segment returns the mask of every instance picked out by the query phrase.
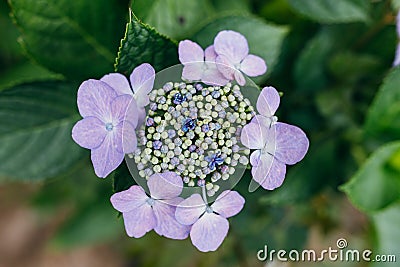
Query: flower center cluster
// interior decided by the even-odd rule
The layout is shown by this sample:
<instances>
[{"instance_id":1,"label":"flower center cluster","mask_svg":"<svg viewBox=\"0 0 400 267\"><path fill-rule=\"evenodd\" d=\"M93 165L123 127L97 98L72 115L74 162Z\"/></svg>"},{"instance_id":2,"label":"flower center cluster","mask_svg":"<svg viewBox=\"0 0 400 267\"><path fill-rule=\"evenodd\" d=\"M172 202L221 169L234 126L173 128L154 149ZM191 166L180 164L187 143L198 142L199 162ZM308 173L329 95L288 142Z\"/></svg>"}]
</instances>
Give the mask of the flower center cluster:
<instances>
[{"instance_id":1,"label":"flower center cluster","mask_svg":"<svg viewBox=\"0 0 400 267\"><path fill-rule=\"evenodd\" d=\"M147 179L154 173L173 171L181 175L186 186L206 186L208 196L214 195L219 188L216 182L220 180L227 180L235 171L235 167L239 164L247 166L250 150L240 145L240 135L242 127L248 123L254 116L254 109L251 105L249 100L243 97L238 86L229 84L223 87L206 86L200 83L190 84L168 82L160 89L151 91L148 115L142 128L138 130L139 145L134 157L140 176Z\"/></svg>"}]
</instances>

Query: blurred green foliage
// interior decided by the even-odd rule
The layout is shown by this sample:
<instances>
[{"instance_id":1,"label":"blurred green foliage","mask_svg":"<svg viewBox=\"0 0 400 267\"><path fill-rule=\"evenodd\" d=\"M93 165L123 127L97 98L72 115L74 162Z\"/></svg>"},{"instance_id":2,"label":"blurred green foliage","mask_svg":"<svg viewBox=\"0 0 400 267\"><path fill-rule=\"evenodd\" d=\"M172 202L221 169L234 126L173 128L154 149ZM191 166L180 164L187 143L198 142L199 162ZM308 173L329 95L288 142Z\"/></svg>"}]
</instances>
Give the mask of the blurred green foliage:
<instances>
[{"instance_id":1,"label":"blurred green foliage","mask_svg":"<svg viewBox=\"0 0 400 267\"><path fill-rule=\"evenodd\" d=\"M206 47L220 29L237 30L248 38L251 52L262 56L268 64L268 74L257 81L260 85L273 85L284 94L277 114L280 120L303 127L310 139L310 151L302 162L288 169L286 180L281 188L271 192L260 190L249 195L247 188L251 175L247 171L237 188L246 198L245 210L231 220L231 233L218 252L207 254L206 258L189 245L188 241L172 241L150 234L140 240L124 239L126 254L139 266L257 266L256 252L266 244L273 248L300 248L304 246L311 228L317 226L327 230L333 227L340 228L338 215L342 212L336 201L346 193L353 204L367 215L373 227L364 243L383 253L399 253L400 137L400 68L391 69L397 43L395 17L400 0L234 0L229 2L221 0L135 0L131 4L126 0L29 1L25 0L0 1L0 121L2 126L0 130L0 182L43 181L42 190L32 201L39 210L50 212L66 205L71 205L71 215L54 238L54 244L64 247L119 239L124 229L108 201L112 191L111 178L104 180L96 178L90 165L88 153L73 143L70 136L71 127L79 118L75 102L77 88L83 80L100 77L113 70L114 62L117 71L127 74L138 64L148 61L159 70L177 62L177 42L188 37ZM124 164L116 173L113 183L116 191L123 190L133 183Z\"/></svg>"}]
</instances>

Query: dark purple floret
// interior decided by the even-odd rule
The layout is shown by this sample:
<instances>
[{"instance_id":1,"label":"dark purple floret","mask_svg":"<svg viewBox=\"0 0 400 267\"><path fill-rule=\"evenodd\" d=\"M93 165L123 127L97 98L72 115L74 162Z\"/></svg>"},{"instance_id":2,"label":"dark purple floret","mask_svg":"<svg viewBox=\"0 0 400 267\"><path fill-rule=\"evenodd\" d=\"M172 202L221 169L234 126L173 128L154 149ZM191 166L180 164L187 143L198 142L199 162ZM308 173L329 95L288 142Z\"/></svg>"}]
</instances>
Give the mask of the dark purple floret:
<instances>
[{"instance_id":1,"label":"dark purple floret","mask_svg":"<svg viewBox=\"0 0 400 267\"><path fill-rule=\"evenodd\" d=\"M154 125L154 119L152 118L147 118L146 122L146 126L149 126L147 127Z\"/></svg>"},{"instance_id":2,"label":"dark purple floret","mask_svg":"<svg viewBox=\"0 0 400 267\"><path fill-rule=\"evenodd\" d=\"M186 101L186 97L180 93L176 93L174 96L173 103L178 105L179 104L180 104L185 101Z\"/></svg>"},{"instance_id":3,"label":"dark purple floret","mask_svg":"<svg viewBox=\"0 0 400 267\"><path fill-rule=\"evenodd\" d=\"M158 140L157 140L153 142L153 148L157 150L161 148L162 146L162 142Z\"/></svg>"},{"instance_id":4,"label":"dark purple floret","mask_svg":"<svg viewBox=\"0 0 400 267\"><path fill-rule=\"evenodd\" d=\"M183 132L188 132L189 130L193 130L196 126L196 119L187 118L185 121L185 122L182 127Z\"/></svg>"}]
</instances>

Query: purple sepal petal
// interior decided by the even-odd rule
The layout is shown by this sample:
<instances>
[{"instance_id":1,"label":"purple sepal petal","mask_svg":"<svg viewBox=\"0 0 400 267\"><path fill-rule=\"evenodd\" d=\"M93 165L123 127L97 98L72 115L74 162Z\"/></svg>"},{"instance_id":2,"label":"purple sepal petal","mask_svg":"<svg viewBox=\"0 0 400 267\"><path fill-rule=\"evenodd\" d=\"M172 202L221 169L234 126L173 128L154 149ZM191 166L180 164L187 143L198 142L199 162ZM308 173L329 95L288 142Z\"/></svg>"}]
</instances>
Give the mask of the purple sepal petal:
<instances>
[{"instance_id":1,"label":"purple sepal petal","mask_svg":"<svg viewBox=\"0 0 400 267\"><path fill-rule=\"evenodd\" d=\"M106 83L115 90L118 94L119 95L125 95L123 94L133 95L133 93L128 81L126 77L123 75L119 73L111 73L106 75L105 75L99 80Z\"/></svg>"},{"instance_id":2,"label":"purple sepal petal","mask_svg":"<svg viewBox=\"0 0 400 267\"><path fill-rule=\"evenodd\" d=\"M182 75L182 79L189 81L196 81L201 80L203 74L203 70L204 62L189 62L191 63L186 63L183 68Z\"/></svg>"},{"instance_id":3,"label":"purple sepal petal","mask_svg":"<svg viewBox=\"0 0 400 267\"><path fill-rule=\"evenodd\" d=\"M201 81L207 85L222 86L226 85L229 81L229 80L224 77L219 71L215 65L215 63L206 63L209 67L203 73L203 75Z\"/></svg>"},{"instance_id":4,"label":"purple sepal petal","mask_svg":"<svg viewBox=\"0 0 400 267\"><path fill-rule=\"evenodd\" d=\"M204 52L202 48L196 43L192 41L188 40L184 40L179 43L178 51L179 57L180 62L185 65L186 63L195 62L203 62L204 60Z\"/></svg>"},{"instance_id":5,"label":"purple sepal petal","mask_svg":"<svg viewBox=\"0 0 400 267\"><path fill-rule=\"evenodd\" d=\"M180 176L174 172L166 172L162 173L157 173L150 176L147 183L149 188L150 193L152 198L159 199L170 199L178 197L181 193L183 188L183 184L182 180Z\"/></svg>"},{"instance_id":6,"label":"purple sepal petal","mask_svg":"<svg viewBox=\"0 0 400 267\"><path fill-rule=\"evenodd\" d=\"M216 59L216 64L219 71L225 78L229 80L233 80L235 79L234 74L236 71L236 70L229 60L228 58L223 55L219 55Z\"/></svg>"},{"instance_id":7,"label":"purple sepal petal","mask_svg":"<svg viewBox=\"0 0 400 267\"><path fill-rule=\"evenodd\" d=\"M125 119L126 113L128 109L132 100L132 96L128 95L123 95L116 97L111 103L111 113L113 118L112 119L113 124L116 125L123 121ZM133 121L131 122L135 124L138 122L133 119L136 117L132 116L129 118Z\"/></svg>"},{"instance_id":8,"label":"purple sepal petal","mask_svg":"<svg viewBox=\"0 0 400 267\"><path fill-rule=\"evenodd\" d=\"M79 111L82 117L94 116L104 121L107 121L111 119L110 112L110 105L112 101L117 95L116 91L104 82L96 80L91 79L83 82L80 86L78 90L77 97L77 102Z\"/></svg>"},{"instance_id":9,"label":"purple sepal petal","mask_svg":"<svg viewBox=\"0 0 400 267\"><path fill-rule=\"evenodd\" d=\"M400 39L400 10L399 10L396 18L396 22L397 34Z\"/></svg>"},{"instance_id":10,"label":"purple sepal petal","mask_svg":"<svg viewBox=\"0 0 400 267\"><path fill-rule=\"evenodd\" d=\"M205 61L208 62L215 62L216 58L217 58L217 54L216 53L213 45L211 45L205 49L204 53L205 57Z\"/></svg>"},{"instance_id":11,"label":"purple sepal petal","mask_svg":"<svg viewBox=\"0 0 400 267\"><path fill-rule=\"evenodd\" d=\"M280 103L280 97L278 91L273 87L266 87L264 88L263 88L258 98L257 103L257 109L260 114L269 117L273 116L278 108Z\"/></svg>"},{"instance_id":12,"label":"purple sepal petal","mask_svg":"<svg viewBox=\"0 0 400 267\"><path fill-rule=\"evenodd\" d=\"M393 64L394 67L398 66L399 64L400 66L400 44L398 44L396 51L395 58Z\"/></svg>"},{"instance_id":13,"label":"purple sepal petal","mask_svg":"<svg viewBox=\"0 0 400 267\"><path fill-rule=\"evenodd\" d=\"M141 127L143 124L145 120L146 116L146 110L143 108L138 108L138 121L136 129L137 127L137 129Z\"/></svg>"},{"instance_id":14,"label":"purple sepal petal","mask_svg":"<svg viewBox=\"0 0 400 267\"><path fill-rule=\"evenodd\" d=\"M205 212L206 208L206 206L203 199L202 198L199 194L193 194L188 198L179 203L176 209L175 216L178 222L185 225L191 225L197 221L201 215Z\"/></svg>"},{"instance_id":15,"label":"purple sepal petal","mask_svg":"<svg viewBox=\"0 0 400 267\"><path fill-rule=\"evenodd\" d=\"M135 126L133 126L130 122L126 121L124 121L122 133L121 139L122 137L122 143L123 147L122 152L125 154L133 153L137 148L137 139L135 130L136 130Z\"/></svg>"},{"instance_id":16,"label":"purple sepal petal","mask_svg":"<svg viewBox=\"0 0 400 267\"><path fill-rule=\"evenodd\" d=\"M107 134L107 130L106 130L104 122L103 122L96 117L86 117L75 124L72 130L72 137L75 142L82 147L89 149L94 149L100 146L104 139Z\"/></svg>"},{"instance_id":17,"label":"purple sepal petal","mask_svg":"<svg viewBox=\"0 0 400 267\"><path fill-rule=\"evenodd\" d=\"M260 57L253 55L247 55L241 63L240 68L241 71L247 75L253 77L262 75L267 71L267 67L264 60Z\"/></svg>"},{"instance_id":18,"label":"purple sepal petal","mask_svg":"<svg viewBox=\"0 0 400 267\"><path fill-rule=\"evenodd\" d=\"M229 229L229 224L227 219L214 213L205 213L192 227L190 233L191 240L194 246L198 249L203 252L214 251L221 245L227 234Z\"/></svg>"},{"instance_id":19,"label":"purple sepal petal","mask_svg":"<svg viewBox=\"0 0 400 267\"><path fill-rule=\"evenodd\" d=\"M251 122L243 127L242 131L241 132L241 141L243 145L251 149L262 149L265 145L268 139L267 140L268 136L267 130L269 130L263 125L254 121L256 122Z\"/></svg>"},{"instance_id":20,"label":"purple sepal petal","mask_svg":"<svg viewBox=\"0 0 400 267\"><path fill-rule=\"evenodd\" d=\"M146 203L129 212L124 212L123 215L125 227L128 236L132 237L139 238L143 236L148 232L155 228L157 224L157 221L153 211L152 207Z\"/></svg>"},{"instance_id":21,"label":"purple sepal petal","mask_svg":"<svg viewBox=\"0 0 400 267\"><path fill-rule=\"evenodd\" d=\"M276 150L274 156L279 160L286 164L292 165L302 160L307 152L309 145L309 141L307 137L303 131L299 128L295 126L284 123L279 122L275 124L276 132Z\"/></svg>"},{"instance_id":22,"label":"purple sepal petal","mask_svg":"<svg viewBox=\"0 0 400 267\"><path fill-rule=\"evenodd\" d=\"M222 31L217 34L214 40L214 46L215 52L219 55L223 55L227 57L232 64L238 64L248 55L249 51L248 44L246 38L241 34L237 32L233 31Z\"/></svg>"},{"instance_id":23,"label":"purple sepal petal","mask_svg":"<svg viewBox=\"0 0 400 267\"><path fill-rule=\"evenodd\" d=\"M122 142L122 140L114 140L113 133L107 134L102 144L97 148L91 151L91 158L94 168L95 172L98 177L104 178L108 175L119 166L122 162L124 158L124 154L115 148L122 145L117 143Z\"/></svg>"},{"instance_id":24,"label":"purple sepal petal","mask_svg":"<svg viewBox=\"0 0 400 267\"><path fill-rule=\"evenodd\" d=\"M155 77L155 71L153 67L149 64L147 63L143 63L134 69L130 76L130 81L134 92L137 97L142 97L143 95L147 95L153 88Z\"/></svg>"},{"instance_id":25,"label":"purple sepal petal","mask_svg":"<svg viewBox=\"0 0 400 267\"><path fill-rule=\"evenodd\" d=\"M169 203L161 201L155 201L153 207L154 213L157 219L157 226L154 228L155 232L161 236L164 236L168 238L181 240L187 238L189 234L190 230L190 226L181 224L177 221L175 217L175 213L176 207Z\"/></svg>"},{"instance_id":26,"label":"purple sepal petal","mask_svg":"<svg viewBox=\"0 0 400 267\"><path fill-rule=\"evenodd\" d=\"M226 218L232 217L240 212L244 206L245 200L238 192L226 190L222 192L211 206L212 210L222 216Z\"/></svg>"},{"instance_id":27,"label":"purple sepal petal","mask_svg":"<svg viewBox=\"0 0 400 267\"><path fill-rule=\"evenodd\" d=\"M148 197L142 187L135 185L133 185L127 190L119 192L116 193L111 196L110 200L112 204L115 209L121 212L126 212L131 211L137 208L146 203L146 201Z\"/></svg>"},{"instance_id":28,"label":"purple sepal petal","mask_svg":"<svg viewBox=\"0 0 400 267\"><path fill-rule=\"evenodd\" d=\"M255 167L259 164L260 160L261 152L261 150L255 150L250 156L250 164Z\"/></svg>"},{"instance_id":29,"label":"purple sepal petal","mask_svg":"<svg viewBox=\"0 0 400 267\"><path fill-rule=\"evenodd\" d=\"M278 160L272 156L268 154L262 154L260 158L259 164L255 167L252 168L251 173L252 171L253 180L260 184L264 189L271 190L281 186L284 180L286 172L286 165Z\"/></svg>"},{"instance_id":30,"label":"purple sepal petal","mask_svg":"<svg viewBox=\"0 0 400 267\"><path fill-rule=\"evenodd\" d=\"M237 70L237 71L234 72L234 77L236 81L239 84L237 85L244 86L246 84L246 80L244 76L241 72Z\"/></svg>"}]
</instances>

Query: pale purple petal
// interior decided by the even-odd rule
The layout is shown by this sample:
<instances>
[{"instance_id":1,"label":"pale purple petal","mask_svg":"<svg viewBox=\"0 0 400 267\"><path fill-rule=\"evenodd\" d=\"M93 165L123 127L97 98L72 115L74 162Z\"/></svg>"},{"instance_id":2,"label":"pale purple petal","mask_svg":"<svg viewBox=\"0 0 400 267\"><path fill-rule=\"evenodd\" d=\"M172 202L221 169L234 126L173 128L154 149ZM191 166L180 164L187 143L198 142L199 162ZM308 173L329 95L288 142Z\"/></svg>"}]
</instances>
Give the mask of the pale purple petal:
<instances>
[{"instance_id":1,"label":"pale purple petal","mask_svg":"<svg viewBox=\"0 0 400 267\"><path fill-rule=\"evenodd\" d=\"M261 149L265 146L268 137L267 128L259 123L254 122L250 122L250 123L244 126L241 132L241 141L243 145L251 149Z\"/></svg>"},{"instance_id":2,"label":"pale purple petal","mask_svg":"<svg viewBox=\"0 0 400 267\"><path fill-rule=\"evenodd\" d=\"M136 93L134 97L136 101L138 107L143 108L147 106L150 102L150 99L148 94L141 90L138 90L140 91Z\"/></svg>"},{"instance_id":3,"label":"pale purple petal","mask_svg":"<svg viewBox=\"0 0 400 267\"><path fill-rule=\"evenodd\" d=\"M258 165L260 161L261 151L262 150L255 150L250 156L250 164L255 167L256 166Z\"/></svg>"},{"instance_id":4,"label":"pale purple petal","mask_svg":"<svg viewBox=\"0 0 400 267\"><path fill-rule=\"evenodd\" d=\"M209 85L223 86L227 84L230 81L224 77L219 71L216 67L214 63L208 63L206 64L210 67L204 71L201 81L206 84Z\"/></svg>"},{"instance_id":5,"label":"pale purple petal","mask_svg":"<svg viewBox=\"0 0 400 267\"><path fill-rule=\"evenodd\" d=\"M102 144L98 148L91 150L91 158L94 168L95 172L98 177L104 178L108 175L119 166L122 162L124 158L124 154L117 150L117 145L114 141L114 136L113 138L114 133L108 133Z\"/></svg>"},{"instance_id":6,"label":"pale purple petal","mask_svg":"<svg viewBox=\"0 0 400 267\"><path fill-rule=\"evenodd\" d=\"M210 46L206 48L204 53L205 55L205 61L211 62L215 62L217 55L216 53L213 45Z\"/></svg>"},{"instance_id":7,"label":"pale purple petal","mask_svg":"<svg viewBox=\"0 0 400 267\"><path fill-rule=\"evenodd\" d=\"M214 46L215 52L219 55L223 55L227 57L232 64L238 64L248 55L249 51L248 44L246 38L241 34L237 32L233 31L222 31L217 34L214 40Z\"/></svg>"},{"instance_id":8,"label":"pale purple petal","mask_svg":"<svg viewBox=\"0 0 400 267\"><path fill-rule=\"evenodd\" d=\"M146 203L135 209L131 211L123 213L124 222L126 231L128 236L132 237L139 238L143 236L148 232L155 228L157 224L157 221L153 210L151 206Z\"/></svg>"},{"instance_id":9,"label":"pale purple petal","mask_svg":"<svg viewBox=\"0 0 400 267\"><path fill-rule=\"evenodd\" d=\"M128 121L124 121L123 126L121 140L122 138L122 143L123 147L122 152L125 154L133 153L137 148L137 139L135 130L136 130L135 126L134 126Z\"/></svg>"},{"instance_id":10,"label":"pale purple petal","mask_svg":"<svg viewBox=\"0 0 400 267\"><path fill-rule=\"evenodd\" d=\"M260 156L260 160L258 165L252 168L251 173L252 171L253 180L260 184L263 188L268 190L272 190L282 185L285 177L286 171L286 165L275 158L269 154L264 154Z\"/></svg>"},{"instance_id":11,"label":"pale purple petal","mask_svg":"<svg viewBox=\"0 0 400 267\"><path fill-rule=\"evenodd\" d=\"M164 236L168 238L181 240L187 238L189 234L190 230L190 226L180 224L175 218L175 213L176 207L166 203L162 201L155 201L153 208L155 215L157 219L157 226L154 228L155 232L161 236Z\"/></svg>"},{"instance_id":12,"label":"pale purple petal","mask_svg":"<svg viewBox=\"0 0 400 267\"><path fill-rule=\"evenodd\" d=\"M116 91L118 95L128 94L129 95L133 95L133 93L128 81L126 77L123 75L119 73L111 73L102 77L100 80L106 83Z\"/></svg>"},{"instance_id":13,"label":"pale purple petal","mask_svg":"<svg viewBox=\"0 0 400 267\"><path fill-rule=\"evenodd\" d=\"M399 39L400 37L400 11L399 9L396 20L397 32Z\"/></svg>"},{"instance_id":14,"label":"pale purple petal","mask_svg":"<svg viewBox=\"0 0 400 267\"><path fill-rule=\"evenodd\" d=\"M237 85L243 86L247 83L246 82L244 75L239 71L235 71L234 73L234 77L236 81L239 84Z\"/></svg>"},{"instance_id":15,"label":"pale purple petal","mask_svg":"<svg viewBox=\"0 0 400 267\"><path fill-rule=\"evenodd\" d=\"M396 51L395 58L393 64L394 67L400 65L400 44L398 44Z\"/></svg>"},{"instance_id":16,"label":"pale purple petal","mask_svg":"<svg viewBox=\"0 0 400 267\"><path fill-rule=\"evenodd\" d=\"M204 62L204 52L202 48L196 43L189 40L184 40L179 43L178 51L179 55L179 59L181 63L185 65L186 63L193 62Z\"/></svg>"},{"instance_id":17,"label":"pale purple petal","mask_svg":"<svg viewBox=\"0 0 400 267\"><path fill-rule=\"evenodd\" d=\"M192 227L190 234L191 240L194 246L199 250L203 252L214 251L221 245L227 234L229 229L229 224L227 219L214 213L205 213Z\"/></svg>"},{"instance_id":18,"label":"pale purple petal","mask_svg":"<svg viewBox=\"0 0 400 267\"><path fill-rule=\"evenodd\" d=\"M205 212L206 208L206 206L203 199L202 198L199 194L193 194L188 198L179 203L176 209L176 211L175 216L178 222L185 225L191 225L196 222L201 215Z\"/></svg>"},{"instance_id":19,"label":"pale purple petal","mask_svg":"<svg viewBox=\"0 0 400 267\"><path fill-rule=\"evenodd\" d=\"M264 87L261 92L258 98L257 103L257 109L260 114L269 117L273 116L278 108L280 103L280 96L277 90L273 87Z\"/></svg>"},{"instance_id":20,"label":"pale purple petal","mask_svg":"<svg viewBox=\"0 0 400 267\"><path fill-rule=\"evenodd\" d=\"M136 127L138 123L139 118L139 114L140 112L135 100L131 97L132 101L130 101L127 109L125 115L124 121L126 121L133 125L132 126Z\"/></svg>"},{"instance_id":21,"label":"pale purple petal","mask_svg":"<svg viewBox=\"0 0 400 267\"><path fill-rule=\"evenodd\" d=\"M295 126L283 123L275 123L276 131L276 150L274 156L279 160L286 164L292 165L302 160L306 153L308 149L309 145L309 141L307 137L303 131L299 128Z\"/></svg>"},{"instance_id":22,"label":"pale purple petal","mask_svg":"<svg viewBox=\"0 0 400 267\"><path fill-rule=\"evenodd\" d=\"M241 63L241 65L240 70L247 75L251 77L262 75L267 71L267 67L264 60L260 57L253 55L247 55Z\"/></svg>"},{"instance_id":23,"label":"pale purple petal","mask_svg":"<svg viewBox=\"0 0 400 267\"><path fill-rule=\"evenodd\" d=\"M218 69L225 78L229 80L234 80L234 74L236 71L233 64L232 65L228 58L222 55L219 55L216 59L216 64Z\"/></svg>"},{"instance_id":24,"label":"pale purple petal","mask_svg":"<svg viewBox=\"0 0 400 267\"><path fill-rule=\"evenodd\" d=\"M183 68L182 75L182 79L189 81L197 81L202 79L204 69L203 71L204 62L192 62L190 63L186 63Z\"/></svg>"},{"instance_id":25,"label":"pale purple petal","mask_svg":"<svg viewBox=\"0 0 400 267\"><path fill-rule=\"evenodd\" d=\"M141 127L143 124L145 120L146 116L146 112L144 108L138 108L138 121L136 129L137 127L137 129Z\"/></svg>"},{"instance_id":26,"label":"pale purple petal","mask_svg":"<svg viewBox=\"0 0 400 267\"><path fill-rule=\"evenodd\" d=\"M149 64L147 63L143 63L134 69L130 76L130 80L132 88L135 93L136 94L140 93L141 94L148 94L153 88L155 77L155 71L153 67Z\"/></svg>"},{"instance_id":27,"label":"pale purple petal","mask_svg":"<svg viewBox=\"0 0 400 267\"><path fill-rule=\"evenodd\" d=\"M211 206L212 210L222 216L226 218L232 217L240 212L244 206L245 200L238 192L226 190L222 192Z\"/></svg>"},{"instance_id":28,"label":"pale purple petal","mask_svg":"<svg viewBox=\"0 0 400 267\"><path fill-rule=\"evenodd\" d=\"M114 125L116 125L120 123L125 119L126 113L130 104L132 100L132 96L128 95L123 95L116 97L111 103L111 107L112 121Z\"/></svg>"},{"instance_id":29,"label":"pale purple petal","mask_svg":"<svg viewBox=\"0 0 400 267\"><path fill-rule=\"evenodd\" d=\"M156 199L170 199L178 197L181 193L183 188L183 184L182 179L179 175L174 172L165 172L163 173L157 173L150 176L147 183L148 185L151 196Z\"/></svg>"},{"instance_id":30,"label":"pale purple petal","mask_svg":"<svg viewBox=\"0 0 400 267\"><path fill-rule=\"evenodd\" d=\"M82 147L89 149L94 149L100 146L105 138L107 131L105 127L105 123L100 120L96 117L86 117L75 124L72 130L72 137L75 142Z\"/></svg>"},{"instance_id":31,"label":"pale purple petal","mask_svg":"<svg viewBox=\"0 0 400 267\"><path fill-rule=\"evenodd\" d=\"M126 212L131 211L137 208L146 203L146 201L149 197L146 194L142 187L135 185L133 185L127 190L119 192L116 193L111 196L110 200L112 204L115 209L121 212Z\"/></svg>"},{"instance_id":32,"label":"pale purple petal","mask_svg":"<svg viewBox=\"0 0 400 267\"><path fill-rule=\"evenodd\" d=\"M117 95L116 91L104 82L96 80L91 79L83 82L80 86L78 90L77 97L77 102L79 111L82 117L94 116L97 117L103 121L107 121L111 119L110 106L112 101Z\"/></svg>"}]
</instances>

